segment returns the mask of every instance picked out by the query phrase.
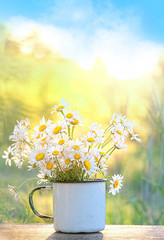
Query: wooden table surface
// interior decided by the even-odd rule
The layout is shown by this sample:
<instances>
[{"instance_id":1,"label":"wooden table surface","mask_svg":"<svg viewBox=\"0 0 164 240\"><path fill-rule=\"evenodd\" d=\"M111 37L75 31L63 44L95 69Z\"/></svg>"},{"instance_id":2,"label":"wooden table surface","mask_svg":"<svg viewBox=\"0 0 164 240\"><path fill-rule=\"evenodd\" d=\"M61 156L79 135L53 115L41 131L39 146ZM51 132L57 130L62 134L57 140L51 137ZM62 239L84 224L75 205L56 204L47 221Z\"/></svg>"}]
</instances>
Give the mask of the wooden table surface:
<instances>
[{"instance_id":1,"label":"wooden table surface","mask_svg":"<svg viewBox=\"0 0 164 240\"><path fill-rule=\"evenodd\" d=\"M54 231L52 224L0 224L0 240L66 240L103 240L124 239L133 240L140 239L138 240L160 239L164 239L164 226L141 226L111 225L107 225L104 231L96 233L84 234L70 234L58 233Z\"/></svg>"}]
</instances>

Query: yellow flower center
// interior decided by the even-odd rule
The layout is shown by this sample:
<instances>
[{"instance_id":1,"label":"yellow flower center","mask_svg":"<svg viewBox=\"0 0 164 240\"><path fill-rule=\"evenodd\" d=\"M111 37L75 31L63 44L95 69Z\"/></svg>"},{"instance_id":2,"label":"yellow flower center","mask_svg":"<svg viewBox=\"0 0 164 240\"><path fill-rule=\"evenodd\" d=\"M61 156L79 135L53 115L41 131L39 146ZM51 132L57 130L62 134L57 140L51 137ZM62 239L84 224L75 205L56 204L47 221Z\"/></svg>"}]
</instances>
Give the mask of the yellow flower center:
<instances>
[{"instance_id":1,"label":"yellow flower center","mask_svg":"<svg viewBox=\"0 0 164 240\"><path fill-rule=\"evenodd\" d=\"M70 163L70 159L66 159L65 162L67 165Z\"/></svg>"},{"instance_id":2,"label":"yellow flower center","mask_svg":"<svg viewBox=\"0 0 164 240\"><path fill-rule=\"evenodd\" d=\"M77 145L75 145L73 146L74 150L78 150L79 148L79 146Z\"/></svg>"},{"instance_id":3,"label":"yellow flower center","mask_svg":"<svg viewBox=\"0 0 164 240\"><path fill-rule=\"evenodd\" d=\"M74 157L77 161L78 160L81 158L80 154L75 154Z\"/></svg>"},{"instance_id":4,"label":"yellow flower center","mask_svg":"<svg viewBox=\"0 0 164 240\"><path fill-rule=\"evenodd\" d=\"M117 129L117 133L120 135L122 135L122 132L121 131Z\"/></svg>"},{"instance_id":5,"label":"yellow flower center","mask_svg":"<svg viewBox=\"0 0 164 240\"><path fill-rule=\"evenodd\" d=\"M103 152L100 152L101 155L107 155Z\"/></svg>"},{"instance_id":6,"label":"yellow flower center","mask_svg":"<svg viewBox=\"0 0 164 240\"><path fill-rule=\"evenodd\" d=\"M46 139L47 138L42 138L41 141L45 141Z\"/></svg>"},{"instance_id":7,"label":"yellow flower center","mask_svg":"<svg viewBox=\"0 0 164 240\"><path fill-rule=\"evenodd\" d=\"M66 116L68 118L72 118L73 116L73 114L71 113L67 113Z\"/></svg>"},{"instance_id":8,"label":"yellow flower center","mask_svg":"<svg viewBox=\"0 0 164 240\"><path fill-rule=\"evenodd\" d=\"M39 129L40 132L44 131L47 127L47 126L48 125L44 124L40 126Z\"/></svg>"},{"instance_id":9,"label":"yellow flower center","mask_svg":"<svg viewBox=\"0 0 164 240\"><path fill-rule=\"evenodd\" d=\"M119 183L119 182L120 181L116 180L113 186L115 188L117 188Z\"/></svg>"},{"instance_id":10,"label":"yellow flower center","mask_svg":"<svg viewBox=\"0 0 164 240\"><path fill-rule=\"evenodd\" d=\"M46 164L46 168L49 170L51 170L53 168L53 164L50 162Z\"/></svg>"},{"instance_id":11,"label":"yellow flower center","mask_svg":"<svg viewBox=\"0 0 164 240\"><path fill-rule=\"evenodd\" d=\"M36 138L40 138L40 134L39 133L36 137Z\"/></svg>"},{"instance_id":12,"label":"yellow flower center","mask_svg":"<svg viewBox=\"0 0 164 240\"><path fill-rule=\"evenodd\" d=\"M92 131L95 135L95 139L97 137L97 133L93 130Z\"/></svg>"},{"instance_id":13,"label":"yellow flower center","mask_svg":"<svg viewBox=\"0 0 164 240\"><path fill-rule=\"evenodd\" d=\"M93 143L91 142L95 142L95 139L93 138L88 138L87 141Z\"/></svg>"},{"instance_id":14,"label":"yellow flower center","mask_svg":"<svg viewBox=\"0 0 164 240\"><path fill-rule=\"evenodd\" d=\"M73 118L73 121L69 122L73 125L77 125L79 122L77 119Z\"/></svg>"},{"instance_id":15,"label":"yellow flower center","mask_svg":"<svg viewBox=\"0 0 164 240\"><path fill-rule=\"evenodd\" d=\"M61 139L58 143L59 145L63 145L65 141L66 140Z\"/></svg>"},{"instance_id":16,"label":"yellow flower center","mask_svg":"<svg viewBox=\"0 0 164 240\"><path fill-rule=\"evenodd\" d=\"M57 112L63 109L64 107L65 106L61 105L57 107L56 110Z\"/></svg>"},{"instance_id":17,"label":"yellow flower center","mask_svg":"<svg viewBox=\"0 0 164 240\"><path fill-rule=\"evenodd\" d=\"M91 168L91 165L89 161L85 160L84 163L84 165L88 172Z\"/></svg>"},{"instance_id":18,"label":"yellow flower center","mask_svg":"<svg viewBox=\"0 0 164 240\"><path fill-rule=\"evenodd\" d=\"M58 155L59 151L57 150L55 150L51 153L54 155Z\"/></svg>"},{"instance_id":19,"label":"yellow flower center","mask_svg":"<svg viewBox=\"0 0 164 240\"><path fill-rule=\"evenodd\" d=\"M48 144L46 142L42 144L41 143L42 147L44 147L45 144Z\"/></svg>"},{"instance_id":20,"label":"yellow flower center","mask_svg":"<svg viewBox=\"0 0 164 240\"><path fill-rule=\"evenodd\" d=\"M117 124L116 120L113 120L113 125L115 123L116 126Z\"/></svg>"},{"instance_id":21,"label":"yellow flower center","mask_svg":"<svg viewBox=\"0 0 164 240\"><path fill-rule=\"evenodd\" d=\"M98 164L98 157L94 156L95 158L95 160Z\"/></svg>"},{"instance_id":22,"label":"yellow flower center","mask_svg":"<svg viewBox=\"0 0 164 240\"><path fill-rule=\"evenodd\" d=\"M120 121L123 125L123 120L121 119L120 120Z\"/></svg>"},{"instance_id":23,"label":"yellow flower center","mask_svg":"<svg viewBox=\"0 0 164 240\"><path fill-rule=\"evenodd\" d=\"M62 129L62 127L60 126L58 126L54 128L53 133L54 134L58 134Z\"/></svg>"},{"instance_id":24,"label":"yellow flower center","mask_svg":"<svg viewBox=\"0 0 164 240\"><path fill-rule=\"evenodd\" d=\"M44 153L38 153L36 156L36 160L39 161L44 159L45 155Z\"/></svg>"},{"instance_id":25,"label":"yellow flower center","mask_svg":"<svg viewBox=\"0 0 164 240\"><path fill-rule=\"evenodd\" d=\"M85 152L85 155L89 154L89 152Z\"/></svg>"}]
</instances>

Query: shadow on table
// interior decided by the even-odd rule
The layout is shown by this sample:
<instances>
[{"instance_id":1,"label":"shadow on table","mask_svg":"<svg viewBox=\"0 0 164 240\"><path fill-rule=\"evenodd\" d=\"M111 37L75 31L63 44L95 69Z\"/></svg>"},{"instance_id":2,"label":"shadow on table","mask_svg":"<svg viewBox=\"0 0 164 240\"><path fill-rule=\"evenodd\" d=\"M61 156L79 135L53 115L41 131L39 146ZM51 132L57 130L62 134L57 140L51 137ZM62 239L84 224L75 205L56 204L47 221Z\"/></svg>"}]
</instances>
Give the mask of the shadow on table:
<instances>
[{"instance_id":1,"label":"shadow on table","mask_svg":"<svg viewBox=\"0 0 164 240\"><path fill-rule=\"evenodd\" d=\"M100 232L96 233L79 233L75 234L67 233L69 234L65 233L62 233L56 232L52 234L45 240L102 240L103 238L103 233Z\"/></svg>"}]
</instances>

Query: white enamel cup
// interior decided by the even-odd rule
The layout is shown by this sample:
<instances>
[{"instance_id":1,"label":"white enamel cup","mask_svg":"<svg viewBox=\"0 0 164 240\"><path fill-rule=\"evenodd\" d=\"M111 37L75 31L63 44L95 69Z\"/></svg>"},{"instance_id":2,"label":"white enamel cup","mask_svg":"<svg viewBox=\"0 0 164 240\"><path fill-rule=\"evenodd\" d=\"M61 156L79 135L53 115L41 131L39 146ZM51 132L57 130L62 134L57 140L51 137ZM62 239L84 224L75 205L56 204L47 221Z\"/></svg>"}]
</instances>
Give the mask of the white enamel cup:
<instances>
[{"instance_id":1,"label":"white enamel cup","mask_svg":"<svg viewBox=\"0 0 164 240\"><path fill-rule=\"evenodd\" d=\"M106 179L98 179L93 181L73 182L52 182L53 190L53 217L46 216L39 213L34 207L32 197L34 192L42 188L47 188L47 186L43 186L37 187L33 189L29 196L29 201L31 208L36 215L42 218L50 219L54 221L54 229L57 231L69 233L90 232L97 232L102 230L105 228L106 210Z\"/></svg>"}]
</instances>

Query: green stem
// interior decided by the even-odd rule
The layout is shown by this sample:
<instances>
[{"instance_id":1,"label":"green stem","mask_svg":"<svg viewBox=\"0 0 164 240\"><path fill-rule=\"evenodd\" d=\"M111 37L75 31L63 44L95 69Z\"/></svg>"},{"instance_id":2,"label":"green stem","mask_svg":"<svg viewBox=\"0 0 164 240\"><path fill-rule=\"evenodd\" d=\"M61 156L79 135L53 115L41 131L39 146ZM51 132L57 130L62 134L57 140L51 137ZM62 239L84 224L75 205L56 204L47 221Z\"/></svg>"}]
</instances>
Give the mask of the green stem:
<instances>
[{"instance_id":1,"label":"green stem","mask_svg":"<svg viewBox=\"0 0 164 240\"><path fill-rule=\"evenodd\" d=\"M93 143L89 146L88 151L89 152L93 144Z\"/></svg>"},{"instance_id":2,"label":"green stem","mask_svg":"<svg viewBox=\"0 0 164 240\"><path fill-rule=\"evenodd\" d=\"M109 137L113 134L110 133L106 138L104 142L105 144L107 140L108 142Z\"/></svg>"},{"instance_id":3,"label":"green stem","mask_svg":"<svg viewBox=\"0 0 164 240\"><path fill-rule=\"evenodd\" d=\"M59 167L61 171L62 173L63 171L63 170L60 165L58 160L56 156L56 160Z\"/></svg>"},{"instance_id":4,"label":"green stem","mask_svg":"<svg viewBox=\"0 0 164 240\"><path fill-rule=\"evenodd\" d=\"M78 162L76 162L75 169L75 181L77 177L78 179Z\"/></svg>"},{"instance_id":5,"label":"green stem","mask_svg":"<svg viewBox=\"0 0 164 240\"><path fill-rule=\"evenodd\" d=\"M70 129L70 125L66 126L68 127L68 134L71 140L73 140L71 138Z\"/></svg>"},{"instance_id":6,"label":"green stem","mask_svg":"<svg viewBox=\"0 0 164 240\"><path fill-rule=\"evenodd\" d=\"M108 126L107 126L104 132L104 135L108 130L109 132L110 127L111 129L112 124Z\"/></svg>"},{"instance_id":7,"label":"green stem","mask_svg":"<svg viewBox=\"0 0 164 240\"><path fill-rule=\"evenodd\" d=\"M63 116L65 116L63 110L59 111L61 112Z\"/></svg>"},{"instance_id":8,"label":"green stem","mask_svg":"<svg viewBox=\"0 0 164 240\"><path fill-rule=\"evenodd\" d=\"M102 149L103 148L112 140L112 138L110 139L105 143L102 145Z\"/></svg>"},{"instance_id":9,"label":"green stem","mask_svg":"<svg viewBox=\"0 0 164 240\"><path fill-rule=\"evenodd\" d=\"M73 135L75 128L75 126L73 126L72 129L72 138L73 140Z\"/></svg>"},{"instance_id":10,"label":"green stem","mask_svg":"<svg viewBox=\"0 0 164 240\"><path fill-rule=\"evenodd\" d=\"M23 141L28 144L32 150L34 148L34 144L32 143L30 143L25 140Z\"/></svg>"},{"instance_id":11,"label":"green stem","mask_svg":"<svg viewBox=\"0 0 164 240\"><path fill-rule=\"evenodd\" d=\"M99 149L101 147L102 143L99 143L98 147L97 148Z\"/></svg>"},{"instance_id":12,"label":"green stem","mask_svg":"<svg viewBox=\"0 0 164 240\"><path fill-rule=\"evenodd\" d=\"M114 147L110 153L108 154L111 155L113 153L116 148Z\"/></svg>"},{"instance_id":13,"label":"green stem","mask_svg":"<svg viewBox=\"0 0 164 240\"><path fill-rule=\"evenodd\" d=\"M26 182L36 179L34 180L39 179L41 178L31 178L29 179L28 179L18 186L15 188L17 189L21 188Z\"/></svg>"},{"instance_id":14,"label":"green stem","mask_svg":"<svg viewBox=\"0 0 164 240\"><path fill-rule=\"evenodd\" d=\"M98 162L97 166L99 167L100 161L102 158L102 156L101 156Z\"/></svg>"},{"instance_id":15,"label":"green stem","mask_svg":"<svg viewBox=\"0 0 164 240\"><path fill-rule=\"evenodd\" d=\"M97 173L95 173L94 179L97 179Z\"/></svg>"},{"instance_id":16,"label":"green stem","mask_svg":"<svg viewBox=\"0 0 164 240\"><path fill-rule=\"evenodd\" d=\"M106 154L111 150L114 148L115 150L115 146L111 147L106 153Z\"/></svg>"}]
</instances>

